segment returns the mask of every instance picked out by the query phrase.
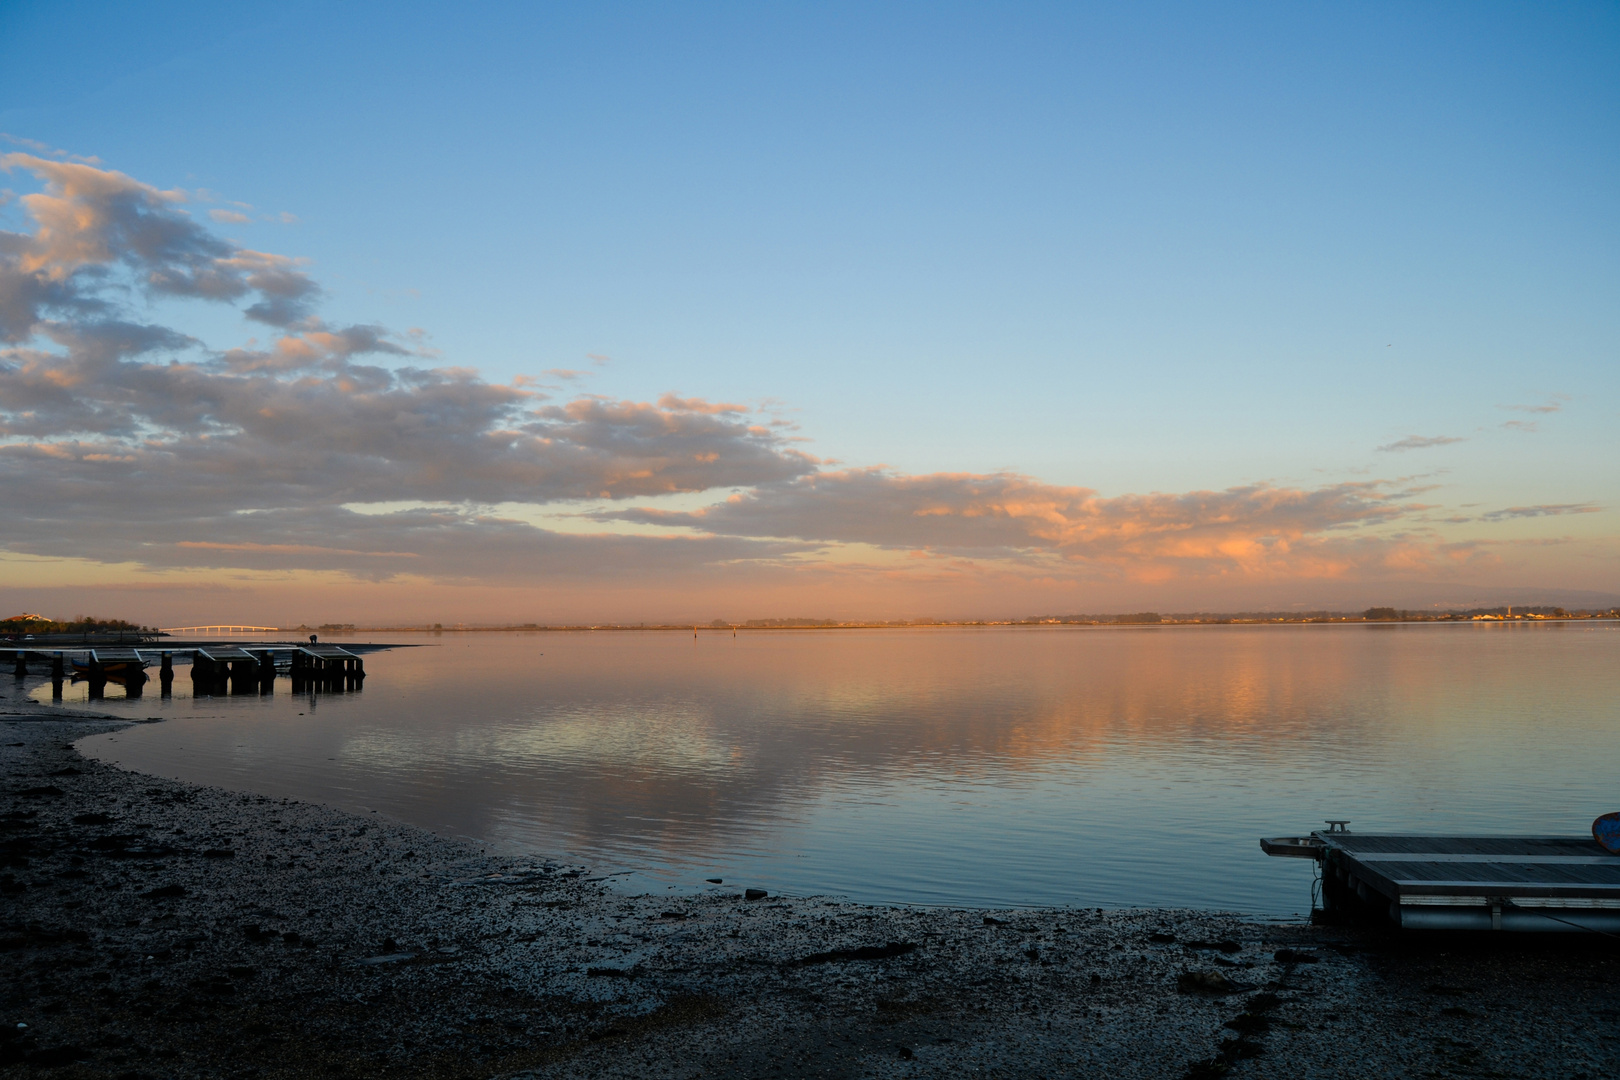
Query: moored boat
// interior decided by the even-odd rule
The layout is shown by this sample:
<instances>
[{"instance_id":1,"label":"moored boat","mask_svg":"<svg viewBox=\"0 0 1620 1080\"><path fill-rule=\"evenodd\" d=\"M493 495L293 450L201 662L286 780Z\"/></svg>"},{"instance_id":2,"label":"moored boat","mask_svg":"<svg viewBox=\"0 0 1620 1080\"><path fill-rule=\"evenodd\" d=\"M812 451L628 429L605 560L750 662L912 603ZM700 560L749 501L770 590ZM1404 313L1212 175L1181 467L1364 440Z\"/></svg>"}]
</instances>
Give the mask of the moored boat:
<instances>
[{"instance_id":1,"label":"moored boat","mask_svg":"<svg viewBox=\"0 0 1620 1080\"><path fill-rule=\"evenodd\" d=\"M145 670L146 664L142 659L127 659L105 660L100 662L101 677L106 681L124 684L147 681ZM86 680L91 678L93 661L87 658L75 658L70 661L73 681Z\"/></svg>"}]
</instances>

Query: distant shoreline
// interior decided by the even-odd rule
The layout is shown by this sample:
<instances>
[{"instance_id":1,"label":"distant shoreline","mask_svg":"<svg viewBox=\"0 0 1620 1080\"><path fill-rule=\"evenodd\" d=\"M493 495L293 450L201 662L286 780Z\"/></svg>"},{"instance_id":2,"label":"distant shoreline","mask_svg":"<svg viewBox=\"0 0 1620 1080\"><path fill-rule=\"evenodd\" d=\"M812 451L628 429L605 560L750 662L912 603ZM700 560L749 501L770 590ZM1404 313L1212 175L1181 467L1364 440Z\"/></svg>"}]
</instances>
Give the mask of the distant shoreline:
<instances>
[{"instance_id":1,"label":"distant shoreline","mask_svg":"<svg viewBox=\"0 0 1620 1080\"><path fill-rule=\"evenodd\" d=\"M1520 623L1529 624L1620 620L1620 610L1578 611L1560 614L1522 613L1412 613L1390 618L1367 618L1360 615L1163 615L1151 620L1128 617L1057 617L1017 620L897 620L893 621L753 620L735 623L637 623L454 625L337 625L286 627L275 633L337 635L397 633L576 632L593 631L704 632L822 630L993 628L1036 629L1059 628L1148 628L1170 626L1357 625L1455 624L1462 623Z\"/></svg>"}]
</instances>

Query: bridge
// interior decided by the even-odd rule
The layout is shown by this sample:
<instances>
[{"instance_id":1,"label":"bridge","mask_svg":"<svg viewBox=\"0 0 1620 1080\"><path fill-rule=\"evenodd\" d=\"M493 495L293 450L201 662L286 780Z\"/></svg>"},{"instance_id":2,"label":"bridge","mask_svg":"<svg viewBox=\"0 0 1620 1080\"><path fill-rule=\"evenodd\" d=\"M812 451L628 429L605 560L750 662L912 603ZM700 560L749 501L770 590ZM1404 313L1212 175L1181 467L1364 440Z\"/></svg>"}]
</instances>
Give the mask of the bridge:
<instances>
[{"instance_id":1,"label":"bridge","mask_svg":"<svg viewBox=\"0 0 1620 1080\"><path fill-rule=\"evenodd\" d=\"M281 627L269 626L231 625L210 625L208 626L196 626L165 628L159 628L160 633L171 634L257 634L280 631Z\"/></svg>"}]
</instances>

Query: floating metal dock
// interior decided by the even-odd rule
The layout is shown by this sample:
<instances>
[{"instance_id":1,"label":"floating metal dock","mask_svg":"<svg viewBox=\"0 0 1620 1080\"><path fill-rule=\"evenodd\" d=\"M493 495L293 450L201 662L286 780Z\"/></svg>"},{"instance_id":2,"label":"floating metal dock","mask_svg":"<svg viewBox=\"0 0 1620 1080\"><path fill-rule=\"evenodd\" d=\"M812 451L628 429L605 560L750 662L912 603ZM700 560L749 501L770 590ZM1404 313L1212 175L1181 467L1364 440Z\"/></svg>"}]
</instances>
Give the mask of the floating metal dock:
<instances>
[{"instance_id":1,"label":"floating metal dock","mask_svg":"<svg viewBox=\"0 0 1620 1080\"><path fill-rule=\"evenodd\" d=\"M1322 908L1329 913L1382 915L1405 929L1620 933L1620 855L1611 854L1590 837L1459 837L1357 834L1334 822L1335 827L1300 837L1261 840L1261 847L1270 855L1315 858L1321 866Z\"/></svg>"}]
</instances>

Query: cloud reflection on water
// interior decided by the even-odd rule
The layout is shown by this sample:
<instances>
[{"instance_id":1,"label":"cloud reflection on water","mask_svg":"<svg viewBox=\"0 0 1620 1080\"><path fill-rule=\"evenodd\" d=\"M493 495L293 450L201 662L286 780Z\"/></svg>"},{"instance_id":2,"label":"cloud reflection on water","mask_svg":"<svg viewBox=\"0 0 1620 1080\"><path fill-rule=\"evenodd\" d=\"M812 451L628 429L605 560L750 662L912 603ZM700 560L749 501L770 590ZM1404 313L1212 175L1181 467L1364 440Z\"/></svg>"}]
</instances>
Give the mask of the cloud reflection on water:
<instances>
[{"instance_id":1,"label":"cloud reflection on water","mask_svg":"<svg viewBox=\"0 0 1620 1080\"><path fill-rule=\"evenodd\" d=\"M188 778L367 807L514 850L578 854L599 869L635 867L672 884L743 875L776 888L948 903L1176 903L1277 912L1297 910L1304 885L1292 868L1258 857L1255 838L1343 815L1364 828L1577 832L1608 803L1616 764L1605 726L1620 685L1612 631L1427 626L1384 632L1361 627L779 633L691 638L673 634L445 635L442 647L376 655L364 694L323 700L310 716L289 715L295 699L209 706L225 714L127 732L110 756Z\"/></svg>"}]
</instances>

